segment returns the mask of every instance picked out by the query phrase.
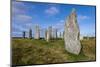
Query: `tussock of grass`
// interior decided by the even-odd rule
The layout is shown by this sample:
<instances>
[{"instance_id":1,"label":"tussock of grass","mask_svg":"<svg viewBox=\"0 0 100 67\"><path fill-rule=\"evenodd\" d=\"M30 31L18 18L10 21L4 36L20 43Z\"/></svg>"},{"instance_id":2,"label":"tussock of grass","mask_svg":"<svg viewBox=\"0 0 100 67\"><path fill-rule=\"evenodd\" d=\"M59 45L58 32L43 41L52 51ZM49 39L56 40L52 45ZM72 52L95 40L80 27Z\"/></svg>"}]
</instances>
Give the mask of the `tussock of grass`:
<instances>
[{"instance_id":1,"label":"tussock of grass","mask_svg":"<svg viewBox=\"0 0 100 67\"><path fill-rule=\"evenodd\" d=\"M83 50L84 55L88 57L88 60L95 60L95 57L96 47L95 43L96 45L95 40L83 40L85 41L81 41L83 46L82 52Z\"/></svg>"},{"instance_id":2,"label":"tussock of grass","mask_svg":"<svg viewBox=\"0 0 100 67\"><path fill-rule=\"evenodd\" d=\"M55 40L48 42L47 42L44 40L38 40L30 39L32 40L28 39L12 39L12 62L14 65L18 65L33 64L42 64L53 63L68 62L84 61L88 61L88 60L90 61L95 60L95 40L88 40L84 41L86 40L81 41L81 43L83 47L81 53L78 55L71 54L66 51L64 47L64 41L60 39L59 40Z\"/></svg>"}]
</instances>

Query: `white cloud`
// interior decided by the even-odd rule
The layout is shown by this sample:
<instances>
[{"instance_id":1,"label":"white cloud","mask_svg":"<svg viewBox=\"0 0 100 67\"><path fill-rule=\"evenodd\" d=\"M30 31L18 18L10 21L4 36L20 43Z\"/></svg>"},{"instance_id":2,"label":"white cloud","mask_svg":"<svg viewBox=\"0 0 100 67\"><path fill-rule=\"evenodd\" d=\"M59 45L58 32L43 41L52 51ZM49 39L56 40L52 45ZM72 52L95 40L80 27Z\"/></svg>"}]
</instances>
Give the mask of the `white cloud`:
<instances>
[{"instance_id":1,"label":"white cloud","mask_svg":"<svg viewBox=\"0 0 100 67\"><path fill-rule=\"evenodd\" d=\"M25 23L26 21L28 23L32 21L32 17L27 15L20 14L15 17L16 21L23 22Z\"/></svg>"},{"instance_id":2,"label":"white cloud","mask_svg":"<svg viewBox=\"0 0 100 67\"><path fill-rule=\"evenodd\" d=\"M19 5L17 6L24 5L24 3L20 2L12 1L12 5L17 5L15 6Z\"/></svg>"},{"instance_id":3,"label":"white cloud","mask_svg":"<svg viewBox=\"0 0 100 67\"><path fill-rule=\"evenodd\" d=\"M19 15L17 16L19 19L26 20L31 20L33 18L31 16L25 15Z\"/></svg>"},{"instance_id":4,"label":"white cloud","mask_svg":"<svg viewBox=\"0 0 100 67\"><path fill-rule=\"evenodd\" d=\"M60 20L60 22L64 23L64 20Z\"/></svg>"},{"instance_id":5,"label":"white cloud","mask_svg":"<svg viewBox=\"0 0 100 67\"><path fill-rule=\"evenodd\" d=\"M59 30L59 31L63 31L64 27L64 20L59 20L59 22L52 27L55 28Z\"/></svg>"},{"instance_id":6,"label":"white cloud","mask_svg":"<svg viewBox=\"0 0 100 67\"><path fill-rule=\"evenodd\" d=\"M12 12L15 13L19 13L23 10L21 9L25 7L24 3L20 2L13 1L12 4Z\"/></svg>"},{"instance_id":7,"label":"white cloud","mask_svg":"<svg viewBox=\"0 0 100 67\"><path fill-rule=\"evenodd\" d=\"M12 1L12 13L15 14L23 14L24 13L25 14L28 10L32 10L33 11L32 9L36 8L34 7L36 6L30 6L25 3L22 2Z\"/></svg>"},{"instance_id":8,"label":"white cloud","mask_svg":"<svg viewBox=\"0 0 100 67\"><path fill-rule=\"evenodd\" d=\"M12 32L16 31L17 32L28 31L32 26L32 17L27 15L20 15L22 14L18 15L15 17L14 23L13 21L12 26L13 24L12 28ZM15 23L15 21L16 21L16 22Z\"/></svg>"},{"instance_id":9,"label":"white cloud","mask_svg":"<svg viewBox=\"0 0 100 67\"><path fill-rule=\"evenodd\" d=\"M45 14L46 13L50 15L54 15L58 13L59 13L59 9L56 7L53 6L45 10Z\"/></svg>"}]
</instances>

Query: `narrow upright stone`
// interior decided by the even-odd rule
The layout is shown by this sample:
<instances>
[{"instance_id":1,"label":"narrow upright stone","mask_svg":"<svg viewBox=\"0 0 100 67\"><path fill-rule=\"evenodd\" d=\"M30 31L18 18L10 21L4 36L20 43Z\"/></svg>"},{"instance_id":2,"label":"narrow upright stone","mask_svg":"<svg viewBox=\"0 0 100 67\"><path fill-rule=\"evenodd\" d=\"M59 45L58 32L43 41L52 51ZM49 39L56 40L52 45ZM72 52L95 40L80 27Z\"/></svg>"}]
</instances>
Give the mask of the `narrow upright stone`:
<instances>
[{"instance_id":1,"label":"narrow upright stone","mask_svg":"<svg viewBox=\"0 0 100 67\"><path fill-rule=\"evenodd\" d=\"M45 30L45 38L43 39L47 40L47 30Z\"/></svg>"},{"instance_id":2,"label":"narrow upright stone","mask_svg":"<svg viewBox=\"0 0 100 67\"><path fill-rule=\"evenodd\" d=\"M52 28L52 39L57 39L57 29L56 28Z\"/></svg>"},{"instance_id":3,"label":"narrow upright stone","mask_svg":"<svg viewBox=\"0 0 100 67\"><path fill-rule=\"evenodd\" d=\"M79 54L81 50L80 37L80 32L79 27L77 22L77 18L76 13L74 8L72 11L72 12L68 17L66 22L65 23L64 36L65 45L65 49L69 52L77 55Z\"/></svg>"},{"instance_id":4,"label":"narrow upright stone","mask_svg":"<svg viewBox=\"0 0 100 67\"><path fill-rule=\"evenodd\" d=\"M55 29L55 37L57 40L57 29Z\"/></svg>"},{"instance_id":5,"label":"narrow upright stone","mask_svg":"<svg viewBox=\"0 0 100 67\"><path fill-rule=\"evenodd\" d=\"M59 35L60 37L61 38L62 38L62 34L61 31Z\"/></svg>"},{"instance_id":6,"label":"narrow upright stone","mask_svg":"<svg viewBox=\"0 0 100 67\"><path fill-rule=\"evenodd\" d=\"M84 37L82 36L80 36L80 40L83 40Z\"/></svg>"},{"instance_id":7,"label":"narrow upright stone","mask_svg":"<svg viewBox=\"0 0 100 67\"><path fill-rule=\"evenodd\" d=\"M21 37L25 38L26 34L26 32L24 31L22 32L23 36Z\"/></svg>"},{"instance_id":8,"label":"narrow upright stone","mask_svg":"<svg viewBox=\"0 0 100 67\"><path fill-rule=\"evenodd\" d=\"M64 39L64 30L62 34L62 39Z\"/></svg>"},{"instance_id":9,"label":"narrow upright stone","mask_svg":"<svg viewBox=\"0 0 100 67\"><path fill-rule=\"evenodd\" d=\"M29 38L32 39L32 29L30 29L29 32Z\"/></svg>"},{"instance_id":10,"label":"narrow upright stone","mask_svg":"<svg viewBox=\"0 0 100 67\"><path fill-rule=\"evenodd\" d=\"M38 25L37 26L36 24L35 29L34 39L40 39L40 29Z\"/></svg>"},{"instance_id":11,"label":"narrow upright stone","mask_svg":"<svg viewBox=\"0 0 100 67\"><path fill-rule=\"evenodd\" d=\"M46 42L47 40L49 42L52 38L52 26L50 26L47 30Z\"/></svg>"}]
</instances>

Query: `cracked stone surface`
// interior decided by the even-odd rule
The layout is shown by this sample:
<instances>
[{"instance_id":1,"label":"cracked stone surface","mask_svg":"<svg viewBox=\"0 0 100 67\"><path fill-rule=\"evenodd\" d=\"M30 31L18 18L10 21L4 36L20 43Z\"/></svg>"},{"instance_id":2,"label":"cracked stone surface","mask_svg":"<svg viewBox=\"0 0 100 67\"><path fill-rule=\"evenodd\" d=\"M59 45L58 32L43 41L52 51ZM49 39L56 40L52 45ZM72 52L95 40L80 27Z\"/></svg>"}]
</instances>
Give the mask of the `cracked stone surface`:
<instances>
[{"instance_id":1,"label":"cracked stone surface","mask_svg":"<svg viewBox=\"0 0 100 67\"><path fill-rule=\"evenodd\" d=\"M65 27L64 31L65 31L64 35L65 47L66 50L71 53L74 54L78 55L79 54L81 50L80 37L80 32L79 27L77 22L77 18L75 8L74 10L73 8L71 13L67 18L67 19L65 23Z\"/></svg>"}]
</instances>

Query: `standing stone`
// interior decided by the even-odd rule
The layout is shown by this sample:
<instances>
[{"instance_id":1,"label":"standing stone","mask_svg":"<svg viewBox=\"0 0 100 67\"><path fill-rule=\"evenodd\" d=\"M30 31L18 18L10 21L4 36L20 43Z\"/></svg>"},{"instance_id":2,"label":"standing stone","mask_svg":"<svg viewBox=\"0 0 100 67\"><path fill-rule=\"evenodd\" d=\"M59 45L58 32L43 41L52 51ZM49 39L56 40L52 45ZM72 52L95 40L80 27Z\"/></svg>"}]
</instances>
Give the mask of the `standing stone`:
<instances>
[{"instance_id":1,"label":"standing stone","mask_svg":"<svg viewBox=\"0 0 100 67\"><path fill-rule=\"evenodd\" d=\"M38 25L36 25L35 28L35 32L34 39L40 39L40 29Z\"/></svg>"},{"instance_id":2,"label":"standing stone","mask_svg":"<svg viewBox=\"0 0 100 67\"><path fill-rule=\"evenodd\" d=\"M57 29L55 29L55 37L57 40Z\"/></svg>"},{"instance_id":3,"label":"standing stone","mask_svg":"<svg viewBox=\"0 0 100 67\"><path fill-rule=\"evenodd\" d=\"M52 28L52 39L57 39L57 29L55 28L56 29Z\"/></svg>"},{"instance_id":4,"label":"standing stone","mask_svg":"<svg viewBox=\"0 0 100 67\"><path fill-rule=\"evenodd\" d=\"M47 40L47 30L45 30L45 40Z\"/></svg>"},{"instance_id":5,"label":"standing stone","mask_svg":"<svg viewBox=\"0 0 100 67\"><path fill-rule=\"evenodd\" d=\"M21 37L25 38L26 34L26 32L24 31L22 32L23 36Z\"/></svg>"},{"instance_id":6,"label":"standing stone","mask_svg":"<svg viewBox=\"0 0 100 67\"><path fill-rule=\"evenodd\" d=\"M64 33L65 31L64 35L65 47L65 48L68 52L78 55L79 54L81 50L80 37L80 32L79 27L77 22L77 18L76 14L75 9L73 9L71 15L70 13L70 17L69 15L65 24L65 26Z\"/></svg>"},{"instance_id":7,"label":"standing stone","mask_svg":"<svg viewBox=\"0 0 100 67\"><path fill-rule=\"evenodd\" d=\"M30 29L29 32L29 38L32 39L32 29Z\"/></svg>"},{"instance_id":8,"label":"standing stone","mask_svg":"<svg viewBox=\"0 0 100 67\"><path fill-rule=\"evenodd\" d=\"M64 39L64 30L62 34L62 39Z\"/></svg>"},{"instance_id":9,"label":"standing stone","mask_svg":"<svg viewBox=\"0 0 100 67\"><path fill-rule=\"evenodd\" d=\"M60 32L60 38L63 39L64 37L64 32Z\"/></svg>"},{"instance_id":10,"label":"standing stone","mask_svg":"<svg viewBox=\"0 0 100 67\"><path fill-rule=\"evenodd\" d=\"M83 40L84 37L82 36L80 36L80 40Z\"/></svg>"},{"instance_id":11,"label":"standing stone","mask_svg":"<svg viewBox=\"0 0 100 67\"><path fill-rule=\"evenodd\" d=\"M52 39L56 38L55 37L55 31L52 27Z\"/></svg>"},{"instance_id":12,"label":"standing stone","mask_svg":"<svg viewBox=\"0 0 100 67\"><path fill-rule=\"evenodd\" d=\"M61 38L62 38L62 34L61 31L59 35L60 37Z\"/></svg>"},{"instance_id":13,"label":"standing stone","mask_svg":"<svg viewBox=\"0 0 100 67\"><path fill-rule=\"evenodd\" d=\"M50 26L47 30L47 31L46 35L47 33L46 37L46 41L49 42L52 38L52 26Z\"/></svg>"}]
</instances>

